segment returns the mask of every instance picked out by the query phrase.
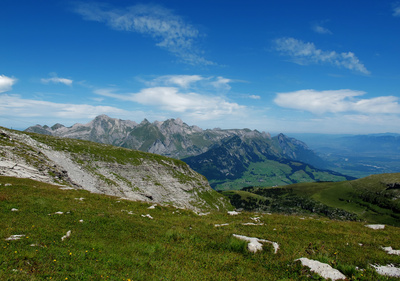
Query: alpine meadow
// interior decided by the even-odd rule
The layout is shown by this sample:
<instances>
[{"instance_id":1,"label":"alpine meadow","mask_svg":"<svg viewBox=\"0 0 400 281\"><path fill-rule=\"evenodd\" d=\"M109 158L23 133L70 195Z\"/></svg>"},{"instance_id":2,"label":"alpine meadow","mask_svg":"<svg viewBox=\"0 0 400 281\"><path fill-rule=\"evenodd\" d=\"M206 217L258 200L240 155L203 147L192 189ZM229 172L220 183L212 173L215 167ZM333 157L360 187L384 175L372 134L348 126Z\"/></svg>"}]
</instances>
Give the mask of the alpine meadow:
<instances>
[{"instance_id":1,"label":"alpine meadow","mask_svg":"<svg viewBox=\"0 0 400 281\"><path fill-rule=\"evenodd\" d=\"M400 2L396 0L378 1L321 1L157 0L151 1L101 0L3 0L0 10L0 207L0 280L20 281L53 280L177 280L252 280L280 281L315 280L400 280L400 48Z\"/></svg>"}]
</instances>

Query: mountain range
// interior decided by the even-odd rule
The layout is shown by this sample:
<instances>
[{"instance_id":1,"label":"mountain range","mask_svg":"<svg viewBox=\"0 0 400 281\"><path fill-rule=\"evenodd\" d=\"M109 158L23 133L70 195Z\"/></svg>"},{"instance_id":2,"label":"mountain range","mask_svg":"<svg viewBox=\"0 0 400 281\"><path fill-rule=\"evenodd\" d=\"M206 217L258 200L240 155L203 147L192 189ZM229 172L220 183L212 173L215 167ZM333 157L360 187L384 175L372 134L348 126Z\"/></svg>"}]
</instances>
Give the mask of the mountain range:
<instances>
[{"instance_id":1,"label":"mountain range","mask_svg":"<svg viewBox=\"0 0 400 281\"><path fill-rule=\"evenodd\" d=\"M55 136L87 140L153 153L184 160L194 170L206 176L214 189L236 189L251 185L281 185L299 182L322 181L340 181L352 178L325 169L327 164L303 142L286 136L282 134L272 137L269 133L246 129L202 129L197 126L189 126L180 119L169 119L165 121L156 121L152 123L145 119L140 123L112 118L105 115L100 115L87 124L76 124L70 127L66 127L61 124L56 124L50 127L38 125L27 128L25 131Z\"/></svg>"}]
</instances>

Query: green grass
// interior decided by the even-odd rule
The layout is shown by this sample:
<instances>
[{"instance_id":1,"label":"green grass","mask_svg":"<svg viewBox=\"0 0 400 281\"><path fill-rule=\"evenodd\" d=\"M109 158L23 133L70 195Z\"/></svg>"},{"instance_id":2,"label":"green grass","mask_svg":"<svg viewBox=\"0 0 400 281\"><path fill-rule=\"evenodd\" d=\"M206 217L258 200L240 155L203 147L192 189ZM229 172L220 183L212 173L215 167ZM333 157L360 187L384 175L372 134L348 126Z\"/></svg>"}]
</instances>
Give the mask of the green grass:
<instances>
[{"instance_id":1,"label":"green grass","mask_svg":"<svg viewBox=\"0 0 400 281\"><path fill-rule=\"evenodd\" d=\"M378 276L369 264L400 264L399 256L388 255L379 247L390 246L400 250L400 228L387 226L384 230L373 230L365 227L363 223L335 221L317 217L302 219L297 216L274 215L246 213L234 216L215 211L207 216L199 216L190 211L163 206L150 209L148 204L123 200L113 197L90 193L83 190L60 190L58 187L30 180L0 177L0 280L310 280L322 280L294 260L305 257L326 262L345 273L349 280L394 280L398 279ZM248 251L245 242L236 239L231 234L239 234L279 242L280 250L275 255L270 244L264 245L264 251L253 254ZM264 226L247 226L241 225L257 215ZM24 233L22 240L6 241L7 236ZM71 229L70 239L60 240ZM221 223L230 223L222 228L213 226ZM149 213L154 219L141 216ZM62 211L63 215L56 215L56 211ZM11 208L17 208L18 212L12 212ZM356 266L367 270L358 271Z\"/></svg>"},{"instance_id":2,"label":"green grass","mask_svg":"<svg viewBox=\"0 0 400 281\"><path fill-rule=\"evenodd\" d=\"M250 210L278 211L284 213L305 213L318 210L320 214L324 214L334 218L354 219L355 216L370 223L382 223L396 226L400 226L400 188L389 188L390 184L400 183L400 173L394 174L388 174L374 175L361 179L351 181L335 182L300 183L274 188L253 187L245 188L246 192L225 191L222 193L229 197L233 205ZM335 210L342 210L349 214L344 214ZM353 213L353 217L349 215Z\"/></svg>"},{"instance_id":3,"label":"green grass","mask_svg":"<svg viewBox=\"0 0 400 281\"><path fill-rule=\"evenodd\" d=\"M210 184L217 190L236 190L250 186L282 186L294 183L322 181L341 181L346 179L345 177L332 174L325 171L320 171L313 169L308 166L298 162L290 161L287 163L279 163L278 161L268 160L260 162L252 162L240 178L231 180L227 179L219 180L209 180ZM295 172L293 168L298 168L299 170ZM288 163L289 163L293 166L291 167Z\"/></svg>"}]
</instances>

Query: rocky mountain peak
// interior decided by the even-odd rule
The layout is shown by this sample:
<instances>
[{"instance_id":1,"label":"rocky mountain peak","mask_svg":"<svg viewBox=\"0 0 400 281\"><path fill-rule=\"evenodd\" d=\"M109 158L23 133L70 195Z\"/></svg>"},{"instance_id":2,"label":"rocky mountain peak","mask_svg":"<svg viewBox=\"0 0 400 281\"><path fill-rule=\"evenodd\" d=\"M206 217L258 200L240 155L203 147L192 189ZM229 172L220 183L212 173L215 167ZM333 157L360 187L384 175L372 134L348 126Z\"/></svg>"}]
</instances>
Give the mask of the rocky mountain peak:
<instances>
[{"instance_id":1,"label":"rocky mountain peak","mask_svg":"<svg viewBox=\"0 0 400 281\"><path fill-rule=\"evenodd\" d=\"M64 128L65 126L59 123L57 123L51 127L51 130L55 131L56 130L61 129L59 128ZM44 126L43 128L47 128L46 127L48 128L48 126Z\"/></svg>"},{"instance_id":2,"label":"rocky mountain peak","mask_svg":"<svg viewBox=\"0 0 400 281\"><path fill-rule=\"evenodd\" d=\"M151 124L146 118L140 123L140 125L144 125Z\"/></svg>"},{"instance_id":3,"label":"rocky mountain peak","mask_svg":"<svg viewBox=\"0 0 400 281\"><path fill-rule=\"evenodd\" d=\"M182 126L184 124L182 120L178 117L178 118L173 121L178 125Z\"/></svg>"}]
</instances>

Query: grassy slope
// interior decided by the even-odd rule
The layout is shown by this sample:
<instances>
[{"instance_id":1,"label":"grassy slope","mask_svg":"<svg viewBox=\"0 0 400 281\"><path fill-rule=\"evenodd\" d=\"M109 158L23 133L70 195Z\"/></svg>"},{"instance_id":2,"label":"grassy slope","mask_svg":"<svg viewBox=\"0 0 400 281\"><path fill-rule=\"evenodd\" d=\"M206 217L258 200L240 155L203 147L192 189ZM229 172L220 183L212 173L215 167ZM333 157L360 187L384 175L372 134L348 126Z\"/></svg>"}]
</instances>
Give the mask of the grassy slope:
<instances>
[{"instance_id":1,"label":"grassy slope","mask_svg":"<svg viewBox=\"0 0 400 281\"><path fill-rule=\"evenodd\" d=\"M377 201L390 201L395 206L400 207L400 200L398 196L400 194L400 190L392 190L389 197L385 198L385 194L388 194L386 183L400 182L400 176L399 172L394 174L387 174L375 175L352 181L336 183L324 183L325 187L315 191L310 197L330 206L343 209L355 213L368 221L392 224L400 226L400 219L398 210L392 210L388 208L382 208L382 204ZM365 196L367 194L373 194L378 200L367 200L364 198L360 198L360 194ZM392 199L397 195L397 199Z\"/></svg>"},{"instance_id":2,"label":"grassy slope","mask_svg":"<svg viewBox=\"0 0 400 281\"><path fill-rule=\"evenodd\" d=\"M398 280L379 276L368 264L400 264L399 257L386 254L380 247L391 246L395 249L400 249L400 229L388 226L383 230L374 230L364 227L363 223L332 221L324 218L301 220L298 216L260 215L263 226L242 226L243 222L250 222L255 213L244 213L236 217L216 212L206 216L197 216L193 212L158 206L154 209L148 209L149 205L143 203L126 201L113 197L90 193L83 190L61 190L57 187L29 180L0 177L0 276L0 280L185 280L308 280L317 276L301 266L294 259L305 257L329 263L343 272L352 280ZM234 233L278 242L281 248L275 256L270 244L265 245L263 252L252 254L247 251L245 243L232 237ZM4 239L15 234L25 234L22 240L8 241ZM62 242L61 237L71 230L71 237ZM213 225L230 222L229 226L219 227ZM355 265L366 270L362 271L355 270ZM140 216L150 214L154 219ZM11 208L17 208L18 212L12 212ZM62 210L62 215L53 214Z\"/></svg>"},{"instance_id":3,"label":"grassy slope","mask_svg":"<svg viewBox=\"0 0 400 281\"><path fill-rule=\"evenodd\" d=\"M249 192L243 193L238 193L230 190L224 193L231 198L236 194L240 195L246 201L252 200L255 207L263 192L265 198L272 198L267 195L269 190L276 195L272 197L277 205L277 199L283 204L287 198L295 198L298 204L300 198L307 198L333 208L341 209L357 215L358 217L371 223L381 223L400 226L400 218L399 214L400 206L400 190L396 189L388 190L387 184L392 183L400 183L400 173L388 174L374 175L361 179L351 181L335 182L303 183L293 184L278 188L255 188Z\"/></svg>"}]
</instances>

